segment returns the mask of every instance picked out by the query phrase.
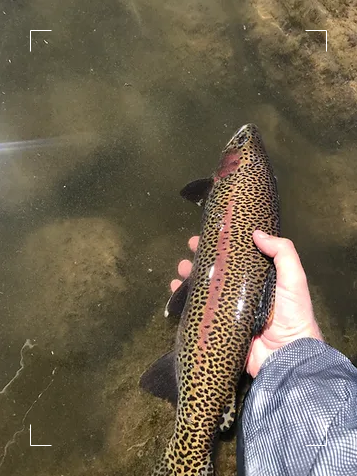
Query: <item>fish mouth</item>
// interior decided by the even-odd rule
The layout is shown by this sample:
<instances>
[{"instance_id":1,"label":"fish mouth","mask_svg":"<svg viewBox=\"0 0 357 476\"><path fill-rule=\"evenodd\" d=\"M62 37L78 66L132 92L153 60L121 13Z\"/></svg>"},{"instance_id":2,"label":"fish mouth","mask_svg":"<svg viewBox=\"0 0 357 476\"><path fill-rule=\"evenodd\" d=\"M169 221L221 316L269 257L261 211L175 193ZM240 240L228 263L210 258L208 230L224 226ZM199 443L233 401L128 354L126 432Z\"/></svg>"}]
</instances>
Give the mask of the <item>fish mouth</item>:
<instances>
[{"instance_id":1,"label":"fish mouth","mask_svg":"<svg viewBox=\"0 0 357 476\"><path fill-rule=\"evenodd\" d=\"M223 150L223 152L227 152L229 150L235 149L239 149L246 145L248 142L252 143L254 139L259 138L260 140L260 134L258 129L256 125L252 123L244 124L240 129L236 131Z\"/></svg>"}]
</instances>

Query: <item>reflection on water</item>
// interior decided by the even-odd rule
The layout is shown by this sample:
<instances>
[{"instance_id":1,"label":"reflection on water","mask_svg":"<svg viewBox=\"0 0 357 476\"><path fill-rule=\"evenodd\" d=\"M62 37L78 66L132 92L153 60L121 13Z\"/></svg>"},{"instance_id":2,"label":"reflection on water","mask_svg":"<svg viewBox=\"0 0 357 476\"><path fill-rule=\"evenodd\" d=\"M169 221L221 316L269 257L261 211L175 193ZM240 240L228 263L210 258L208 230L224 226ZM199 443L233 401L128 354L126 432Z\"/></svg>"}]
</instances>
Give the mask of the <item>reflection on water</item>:
<instances>
[{"instance_id":1,"label":"reflection on water","mask_svg":"<svg viewBox=\"0 0 357 476\"><path fill-rule=\"evenodd\" d=\"M179 258L186 254L186 240L199 230L200 212L180 199L177 191L190 180L210 174L218 160L220 150L236 128L249 121L259 124L276 171L282 204L283 232L295 241L309 275L318 316L331 343L350 355L355 334L356 246L356 165L351 159L357 151L351 143L335 143L334 149L301 133L309 126L292 121L268 94L249 39L249 30L228 2L178 2L144 1L65 2L36 0L27 6L4 1L2 24L4 42L1 49L0 219L2 275L0 279L1 330L0 389L0 475L144 475L172 429L173 413L170 406L138 391L138 378L148 364L172 346L176 326L161 315L168 293L167 286ZM232 474L234 463L234 445L224 443L220 457L221 476ZM35 35L31 55L28 50L28 31L35 28L53 29ZM34 444L52 444L48 447L29 447L29 424Z\"/></svg>"}]
</instances>

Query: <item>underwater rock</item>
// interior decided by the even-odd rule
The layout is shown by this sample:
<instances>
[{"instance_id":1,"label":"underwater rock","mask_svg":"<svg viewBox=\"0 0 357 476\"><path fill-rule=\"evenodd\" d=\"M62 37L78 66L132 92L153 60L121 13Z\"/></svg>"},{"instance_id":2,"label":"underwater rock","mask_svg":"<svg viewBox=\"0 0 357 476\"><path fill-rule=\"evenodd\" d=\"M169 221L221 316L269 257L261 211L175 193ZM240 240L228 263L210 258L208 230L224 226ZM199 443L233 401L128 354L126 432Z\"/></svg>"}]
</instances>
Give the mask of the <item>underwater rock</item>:
<instances>
[{"instance_id":1,"label":"underwater rock","mask_svg":"<svg viewBox=\"0 0 357 476\"><path fill-rule=\"evenodd\" d=\"M321 123L326 125L326 139L330 129L337 128L343 132L350 133L356 121L357 89L356 83L357 69L356 61L357 13L354 2L337 2L333 0L305 0L289 2L282 0L254 0L243 7L239 4L239 11L246 23L246 37L248 46L252 47L262 67L266 86L272 91L273 96L293 113L320 128ZM328 47L326 52L325 32L308 32L304 30L328 30Z\"/></svg>"}]
</instances>

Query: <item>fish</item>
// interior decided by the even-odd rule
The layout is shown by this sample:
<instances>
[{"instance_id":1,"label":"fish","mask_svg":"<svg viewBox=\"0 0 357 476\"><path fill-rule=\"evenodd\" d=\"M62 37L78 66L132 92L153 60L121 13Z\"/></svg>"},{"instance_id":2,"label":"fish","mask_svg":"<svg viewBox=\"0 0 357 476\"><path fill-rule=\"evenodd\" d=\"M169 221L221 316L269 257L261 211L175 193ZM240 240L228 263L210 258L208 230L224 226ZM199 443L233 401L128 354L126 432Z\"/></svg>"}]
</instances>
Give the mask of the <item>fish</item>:
<instances>
[{"instance_id":1,"label":"fish","mask_svg":"<svg viewBox=\"0 0 357 476\"><path fill-rule=\"evenodd\" d=\"M236 397L238 382L245 368L253 338L260 333L273 314L276 282L276 270L272 259L262 254L255 244L252 237L254 230L258 229L275 236L280 236L280 222L279 199L276 179L260 133L256 125L247 123L237 131L223 149L218 167L211 177L190 182L181 192L181 196L204 207L200 237L197 251L194 258L191 274L171 297L165 309L165 316L180 315L175 349L158 360L141 376L140 384L143 389L176 405L174 433L152 472L152 476L214 476L214 451L219 434L228 430L236 418Z\"/></svg>"}]
</instances>

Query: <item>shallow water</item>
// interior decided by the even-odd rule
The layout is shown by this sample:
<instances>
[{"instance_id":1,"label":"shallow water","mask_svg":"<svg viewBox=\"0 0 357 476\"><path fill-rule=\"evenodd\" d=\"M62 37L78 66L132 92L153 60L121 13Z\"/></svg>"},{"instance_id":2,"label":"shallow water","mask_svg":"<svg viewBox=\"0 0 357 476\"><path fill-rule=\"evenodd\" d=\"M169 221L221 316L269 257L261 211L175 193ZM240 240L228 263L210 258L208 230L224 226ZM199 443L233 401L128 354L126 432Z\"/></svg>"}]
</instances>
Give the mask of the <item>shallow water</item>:
<instances>
[{"instance_id":1,"label":"shallow water","mask_svg":"<svg viewBox=\"0 0 357 476\"><path fill-rule=\"evenodd\" d=\"M156 438L167 415L172 419L171 409L136 389L138 378L147 365L171 346L175 330L161 315L178 259L186 255L186 240L199 229L201 211L182 201L177 192L187 181L209 175L216 165L221 149L236 129L246 122L258 123L276 172L282 207L283 233L295 241L309 277L317 315L330 343L351 356L356 333L355 318L357 278L356 237L356 147L351 136L339 141L340 131L331 131L326 138L326 124L320 123L321 134L311 138L309 124L298 122L297 107L265 88L264 76L249 38L249 27L229 2L215 2L155 2L105 0L99 3L34 0L29 7L6 0L1 8L3 43L0 50L0 143L0 219L2 275L0 279L1 333L0 344L0 475L136 475L154 461L160 443ZM34 32L31 54L29 50L29 29L52 29L48 32ZM33 444L53 446L30 446L30 424ZM231 474L229 464L220 474ZM226 450L231 465L233 456Z\"/></svg>"}]
</instances>

